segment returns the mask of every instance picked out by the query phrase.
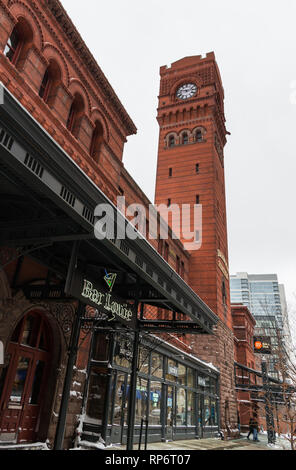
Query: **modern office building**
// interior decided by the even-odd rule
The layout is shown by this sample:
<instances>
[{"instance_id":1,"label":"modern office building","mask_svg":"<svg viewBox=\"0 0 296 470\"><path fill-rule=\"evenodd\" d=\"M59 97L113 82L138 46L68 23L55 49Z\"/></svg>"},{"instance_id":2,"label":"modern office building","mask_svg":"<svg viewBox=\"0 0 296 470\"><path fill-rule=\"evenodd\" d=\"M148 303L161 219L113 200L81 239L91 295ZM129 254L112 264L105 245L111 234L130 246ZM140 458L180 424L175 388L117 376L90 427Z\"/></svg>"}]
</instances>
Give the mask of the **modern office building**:
<instances>
[{"instance_id":1,"label":"modern office building","mask_svg":"<svg viewBox=\"0 0 296 470\"><path fill-rule=\"evenodd\" d=\"M275 351L277 347L279 334L287 347L289 341L288 336L288 319L284 286L279 284L277 274L249 274L245 272L240 272L235 275L230 275L230 286L231 304L241 303L247 306L256 320L256 324L254 334L260 336L269 336ZM270 360L270 367L269 372L275 375L275 361Z\"/></svg>"}]
</instances>

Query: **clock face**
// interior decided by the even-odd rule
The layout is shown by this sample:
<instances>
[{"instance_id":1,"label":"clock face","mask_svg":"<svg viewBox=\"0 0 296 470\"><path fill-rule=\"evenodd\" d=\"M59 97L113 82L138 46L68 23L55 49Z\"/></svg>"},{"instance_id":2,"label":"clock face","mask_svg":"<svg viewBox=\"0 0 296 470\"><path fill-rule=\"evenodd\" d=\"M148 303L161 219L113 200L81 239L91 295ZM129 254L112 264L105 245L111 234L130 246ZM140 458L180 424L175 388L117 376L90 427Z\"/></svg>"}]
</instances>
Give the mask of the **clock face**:
<instances>
[{"instance_id":1,"label":"clock face","mask_svg":"<svg viewBox=\"0 0 296 470\"><path fill-rule=\"evenodd\" d=\"M195 84L189 83L187 84L185 84L178 88L178 89L176 94L177 98L185 100L186 99L190 98L195 95L197 91L197 87Z\"/></svg>"}]
</instances>

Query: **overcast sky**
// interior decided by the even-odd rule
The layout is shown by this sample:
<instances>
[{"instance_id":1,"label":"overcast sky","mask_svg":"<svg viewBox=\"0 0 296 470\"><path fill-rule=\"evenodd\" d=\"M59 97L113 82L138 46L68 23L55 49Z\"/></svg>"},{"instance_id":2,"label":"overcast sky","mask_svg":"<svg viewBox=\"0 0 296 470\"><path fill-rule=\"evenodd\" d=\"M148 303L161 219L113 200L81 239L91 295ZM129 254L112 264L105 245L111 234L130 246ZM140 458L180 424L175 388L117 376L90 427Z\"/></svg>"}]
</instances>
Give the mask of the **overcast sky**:
<instances>
[{"instance_id":1,"label":"overcast sky","mask_svg":"<svg viewBox=\"0 0 296 470\"><path fill-rule=\"evenodd\" d=\"M62 0L63 5L139 130L138 134L129 138L125 148L124 161L126 167L153 203L157 157L158 127L156 119L157 98L159 90L159 68L186 56L215 52L225 91L225 111L229 135L225 153L225 164L230 272L245 271L252 273L278 273L279 283L284 283L289 301L296 290L296 217L295 213L296 187L296 27L296 0L250 0L246 1L228 0L125 0Z\"/></svg>"}]
</instances>

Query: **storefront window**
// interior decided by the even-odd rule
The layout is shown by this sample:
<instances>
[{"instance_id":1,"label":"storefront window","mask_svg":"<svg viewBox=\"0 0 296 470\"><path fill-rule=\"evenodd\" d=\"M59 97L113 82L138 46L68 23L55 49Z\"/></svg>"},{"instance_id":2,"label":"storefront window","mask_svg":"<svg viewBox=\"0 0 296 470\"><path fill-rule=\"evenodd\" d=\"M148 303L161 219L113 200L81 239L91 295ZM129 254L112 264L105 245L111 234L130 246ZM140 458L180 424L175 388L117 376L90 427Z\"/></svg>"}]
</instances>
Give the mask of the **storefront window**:
<instances>
[{"instance_id":1,"label":"storefront window","mask_svg":"<svg viewBox=\"0 0 296 470\"><path fill-rule=\"evenodd\" d=\"M88 396L86 414L86 422L91 423L97 424L101 425L103 421L107 382L108 376L98 373L92 368L90 375L88 391Z\"/></svg>"},{"instance_id":2,"label":"storefront window","mask_svg":"<svg viewBox=\"0 0 296 470\"><path fill-rule=\"evenodd\" d=\"M114 360L115 364L122 367L129 368L131 367L132 358L133 354L133 344L131 339L123 337L120 337L116 342L115 347Z\"/></svg>"},{"instance_id":3,"label":"storefront window","mask_svg":"<svg viewBox=\"0 0 296 470\"><path fill-rule=\"evenodd\" d=\"M187 422L188 426L195 426L196 424L196 411L195 398L195 394L193 391L189 390L187 392Z\"/></svg>"},{"instance_id":4,"label":"storefront window","mask_svg":"<svg viewBox=\"0 0 296 470\"><path fill-rule=\"evenodd\" d=\"M141 346L140 349L139 353L138 366L138 371L145 374L149 374L149 367L150 351L147 349Z\"/></svg>"},{"instance_id":5,"label":"storefront window","mask_svg":"<svg viewBox=\"0 0 296 470\"><path fill-rule=\"evenodd\" d=\"M162 388L162 384L159 382L152 381L150 384L149 415L149 425L161 425L161 404Z\"/></svg>"},{"instance_id":6,"label":"storefront window","mask_svg":"<svg viewBox=\"0 0 296 470\"><path fill-rule=\"evenodd\" d=\"M217 394L217 380L215 378L211 378L211 393L215 395Z\"/></svg>"},{"instance_id":7,"label":"storefront window","mask_svg":"<svg viewBox=\"0 0 296 470\"><path fill-rule=\"evenodd\" d=\"M212 398L211 401L211 425L213 426L217 426L218 424L217 407L217 403L216 399Z\"/></svg>"},{"instance_id":8,"label":"storefront window","mask_svg":"<svg viewBox=\"0 0 296 470\"><path fill-rule=\"evenodd\" d=\"M185 389L181 388L177 388L177 392L176 415L176 426L182 426L186 425L186 393Z\"/></svg>"},{"instance_id":9,"label":"storefront window","mask_svg":"<svg viewBox=\"0 0 296 470\"><path fill-rule=\"evenodd\" d=\"M139 377L137 381L136 397L135 416L135 422L136 426L141 424L141 420L146 418L147 416L147 400L148 396L147 387L148 382L147 380L140 377Z\"/></svg>"},{"instance_id":10,"label":"storefront window","mask_svg":"<svg viewBox=\"0 0 296 470\"><path fill-rule=\"evenodd\" d=\"M167 368L166 379L172 382L176 382L178 375L178 367L176 362L170 359L168 359L167 362Z\"/></svg>"},{"instance_id":11,"label":"storefront window","mask_svg":"<svg viewBox=\"0 0 296 470\"><path fill-rule=\"evenodd\" d=\"M205 396L204 399L204 425L206 426L210 426L211 416L210 404L210 400L208 396Z\"/></svg>"},{"instance_id":12,"label":"storefront window","mask_svg":"<svg viewBox=\"0 0 296 470\"><path fill-rule=\"evenodd\" d=\"M194 380L195 376L195 371L193 369L189 368L187 368L187 384L188 386L193 388L194 386L195 388L195 384Z\"/></svg>"},{"instance_id":13,"label":"storefront window","mask_svg":"<svg viewBox=\"0 0 296 470\"><path fill-rule=\"evenodd\" d=\"M156 377L161 378L163 377L163 356L162 356L159 354L153 352L151 356L151 375Z\"/></svg>"},{"instance_id":14,"label":"storefront window","mask_svg":"<svg viewBox=\"0 0 296 470\"><path fill-rule=\"evenodd\" d=\"M184 385L186 385L186 367L184 365L180 364L178 366L178 376L177 380L179 384Z\"/></svg>"},{"instance_id":15,"label":"storefront window","mask_svg":"<svg viewBox=\"0 0 296 470\"><path fill-rule=\"evenodd\" d=\"M206 387L206 377L204 375L198 374L197 381L197 387L200 392L204 392Z\"/></svg>"}]
</instances>

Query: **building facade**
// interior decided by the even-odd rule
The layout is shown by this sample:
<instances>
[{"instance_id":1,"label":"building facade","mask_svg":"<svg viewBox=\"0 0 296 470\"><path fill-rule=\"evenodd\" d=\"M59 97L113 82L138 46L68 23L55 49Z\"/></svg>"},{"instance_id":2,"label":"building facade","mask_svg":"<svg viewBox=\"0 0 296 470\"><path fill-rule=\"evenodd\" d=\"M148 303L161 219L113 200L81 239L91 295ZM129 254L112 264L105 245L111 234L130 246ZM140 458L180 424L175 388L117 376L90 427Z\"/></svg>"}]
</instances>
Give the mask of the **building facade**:
<instances>
[{"instance_id":1,"label":"building facade","mask_svg":"<svg viewBox=\"0 0 296 470\"><path fill-rule=\"evenodd\" d=\"M0 123L0 194L1 216L0 251L0 337L5 349L4 364L0 365L0 440L11 443L47 441L51 448L70 448L81 438L96 441L100 435L109 443L132 442L131 430L138 439L140 416L149 419L149 440L212 436L221 427L234 436L237 422L233 369L233 334L231 328L223 158L223 148L226 142L223 109L223 88L213 52L203 59L199 56L179 60L170 71L161 67L161 93L158 119L161 127L156 194L156 203L169 199L180 204L200 202L204 207L203 244L197 252L185 250L182 241L174 238L170 227L167 240L160 240L161 215L157 219L155 240L146 239L147 233L134 240L121 240L117 235L100 241L94 235L95 220L94 213L97 203L109 204L117 217L116 198L124 195L127 203L141 203L148 211L149 201L124 167L121 156L128 136L136 133L136 127L58 0L0 0L0 74L1 88ZM189 81L193 86L193 96L179 95L179 90ZM167 165L173 169L175 194L167 184ZM154 320L161 320L164 333L153 336ZM179 323L194 330L194 334L178 333ZM105 284L110 272L117 278L112 289ZM184 178L188 183L188 195L183 194ZM183 145L176 139L182 130ZM107 301L98 308L98 297ZM111 299L116 307L109 315ZM123 217L124 227L128 226L129 219ZM180 167L184 147L187 153Z\"/></svg>"}]
</instances>

